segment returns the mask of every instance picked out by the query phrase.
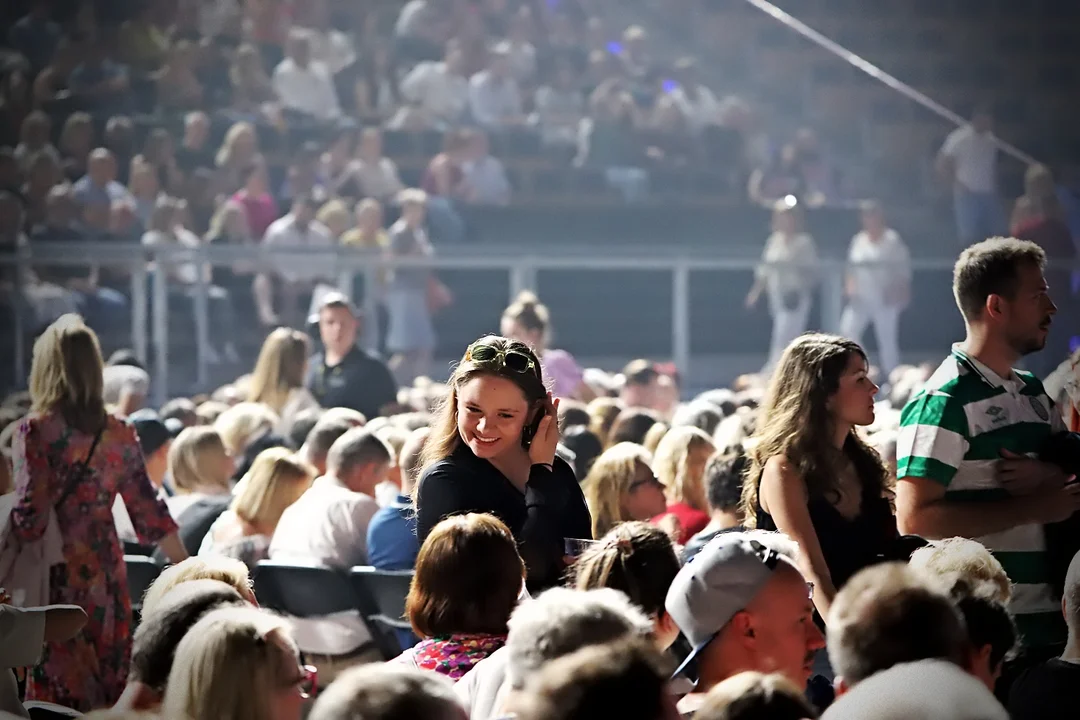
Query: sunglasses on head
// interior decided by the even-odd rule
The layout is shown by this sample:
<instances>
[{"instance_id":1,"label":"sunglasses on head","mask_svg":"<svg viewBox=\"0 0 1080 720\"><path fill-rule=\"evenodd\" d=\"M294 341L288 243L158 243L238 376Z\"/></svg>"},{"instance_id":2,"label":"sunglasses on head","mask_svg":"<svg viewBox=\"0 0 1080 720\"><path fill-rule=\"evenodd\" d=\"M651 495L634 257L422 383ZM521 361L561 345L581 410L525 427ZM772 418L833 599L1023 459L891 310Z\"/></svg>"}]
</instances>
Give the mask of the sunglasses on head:
<instances>
[{"instance_id":1,"label":"sunglasses on head","mask_svg":"<svg viewBox=\"0 0 1080 720\"><path fill-rule=\"evenodd\" d=\"M495 364L499 367L517 373L536 372L536 363L528 354L517 350L503 350L490 345L476 343L469 347L464 360L482 364Z\"/></svg>"}]
</instances>

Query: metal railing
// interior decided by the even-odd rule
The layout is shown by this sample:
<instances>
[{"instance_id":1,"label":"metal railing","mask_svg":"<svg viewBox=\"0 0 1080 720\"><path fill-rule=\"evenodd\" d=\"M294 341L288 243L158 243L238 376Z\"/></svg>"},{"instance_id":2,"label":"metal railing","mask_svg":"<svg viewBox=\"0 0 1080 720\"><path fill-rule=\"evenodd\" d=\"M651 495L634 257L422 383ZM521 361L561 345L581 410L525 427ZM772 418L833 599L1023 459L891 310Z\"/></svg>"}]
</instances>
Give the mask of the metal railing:
<instances>
[{"instance_id":1,"label":"metal railing","mask_svg":"<svg viewBox=\"0 0 1080 720\"><path fill-rule=\"evenodd\" d=\"M375 251L341 248L206 246L192 249L175 246L143 247L123 244L89 243L48 243L0 256L0 266L14 264L27 269L35 265L122 268L130 271L132 351L145 363L153 346L155 400L164 403L168 389L169 361L168 275L171 269L182 264L217 267L254 262L271 272L283 261L296 262L301 255L305 271L320 272L343 293L351 297L354 277L364 275L367 289L378 287L380 277L388 270L403 268L502 270L509 274L509 301L525 289L535 289L538 270L641 271L666 271L671 275L670 356L678 367L688 367L691 355L690 274L705 271L754 271L762 262L751 258L731 258L681 252L666 253L626 249L618 255L560 249L548 255L526 254L498 247L470 246L447 248L434 257L390 259ZM841 260L823 259L813 267L799 268L816 274L821 306L822 330L838 332L844 301L844 276L853 266ZM194 287L194 317L196 352L196 382L204 387L209 374L204 350L209 340L208 283L201 271ZM22 313L16 312L16 330L14 341L16 383L25 382L25 378ZM951 271L952 259L912 260L911 271ZM367 291L363 302L368 323L377 318L378 293ZM1055 270L1065 270L1067 265L1054 263ZM365 338L377 337L377 332L365 332Z\"/></svg>"}]
</instances>

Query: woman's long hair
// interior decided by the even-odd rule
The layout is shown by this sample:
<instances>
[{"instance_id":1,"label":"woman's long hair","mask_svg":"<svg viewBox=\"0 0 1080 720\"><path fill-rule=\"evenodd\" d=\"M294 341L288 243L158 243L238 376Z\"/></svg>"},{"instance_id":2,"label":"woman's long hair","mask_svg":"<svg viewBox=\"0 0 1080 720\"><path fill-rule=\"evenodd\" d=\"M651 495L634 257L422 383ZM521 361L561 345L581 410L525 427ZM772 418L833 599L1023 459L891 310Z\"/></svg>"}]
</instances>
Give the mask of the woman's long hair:
<instances>
[{"instance_id":1,"label":"woman's long hair","mask_svg":"<svg viewBox=\"0 0 1080 720\"><path fill-rule=\"evenodd\" d=\"M703 479L704 464L696 476L691 472L690 463L692 453L702 449L708 449L710 456L716 449L710 437L702 430L692 427L676 427L669 430L660 441L653 453L653 469L658 479L664 486L668 502L675 503L682 502L697 510L705 512L709 511Z\"/></svg>"},{"instance_id":2,"label":"woman's long hair","mask_svg":"<svg viewBox=\"0 0 1080 720\"><path fill-rule=\"evenodd\" d=\"M593 519L593 538L601 538L619 523L634 519L624 514L622 501L624 493L628 492L637 475L639 463L650 467L652 459L647 450L635 443L621 442L607 449L597 458L582 484L587 503Z\"/></svg>"},{"instance_id":3,"label":"woman's long hair","mask_svg":"<svg viewBox=\"0 0 1080 720\"><path fill-rule=\"evenodd\" d=\"M511 351L523 353L532 360L534 368L520 374L494 363L482 363L467 359L468 352L454 370L448 382L449 393L438 409L421 457L421 469L450 456L461 442L457 422L458 389L473 378L486 375L504 378L514 383L522 392L531 407L545 400L547 396L539 360L530 348L523 343L494 335L488 335L473 343L487 345L503 352Z\"/></svg>"},{"instance_id":4,"label":"woman's long hair","mask_svg":"<svg viewBox=\"0 0 1080 720\"><path fill-rule=\"evenodd\" d=\"M59 412L69 426L86 433L96 433L105 421L106 413L103 397L103 362L97 336L78 315L65 314L51 324L35 342L29 384L33 413Z\"/></svg>"},{"instance_id":5,"label":"woman's long hair","mask_svg":"<svg viewBox=\"0 0 1080 720\"><path fill-rule=\"evenodd\" d=\"M305 369L309 347L307 337L302 333L293 329L280 327L271 332L263 344L255 366L250 385L250 401L265 404L276 413L280 414L293 390L303 386Z\"/></svg>"},{"instance_id":6,"label":"woman's long hair","mask_svg":"<svg viewBox=\"0 0 1080 720\"><path fill-rule=\"evenodd\" d=\"M784 455L806 483L810 497L823 497L832 502L838 498L838 479L844 457L851 462L862 485L864 499L868 494L879 495L885 490L887 474L878 454L853 430L848 435L841 454L834 449L832 433L833 422L828 407L828 400L838 389L841 378L853 354L866 359L865 353L857 343L839 336L811 333L798 338L787 347L772 377L759 417L758 429L749 445L750 466L744 483L742 505L747 527L756 528L759 502L759 487L765 465L770 458Z\"/></svg>"}]
</instances>

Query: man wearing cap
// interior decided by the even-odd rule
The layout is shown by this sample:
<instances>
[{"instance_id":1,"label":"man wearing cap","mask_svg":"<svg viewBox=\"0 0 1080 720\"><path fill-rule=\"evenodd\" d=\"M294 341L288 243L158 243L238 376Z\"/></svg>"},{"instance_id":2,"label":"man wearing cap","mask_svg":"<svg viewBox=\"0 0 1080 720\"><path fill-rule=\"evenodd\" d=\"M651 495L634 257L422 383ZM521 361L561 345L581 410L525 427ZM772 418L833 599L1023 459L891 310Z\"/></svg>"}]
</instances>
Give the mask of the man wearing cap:
<instances>
[{"instance_id":1,"label":"man wearing cap","mask_svg":"<svg viewBox=\"0 0 1080 720\"><path fill-rule=\"evenodd\" d=\"M129 420L136 432L143 455L147 474L153 486L160 495L167 495L168 491L165 485L165 479L168 468L168 456L172 443L174 434L166 423L161 420L153 410L140 410L130 416ZM118 494L112 510L118 536L122 541L137 542L137 537L122 498Z\"/></svg>"},{"instance_id":2,"label":"man wearing cap","mask_svg":"<svg viewBox=\"0 0 1080 720\"><path fill-rule=\"evenodd\" d=\"M360 319L356 310L348 299L340 293L328 293L320 303L318 315L319 329L324 351L312 357L305 385L323 408L344 407L360 411L367 419L382 415L382 408L397 402L397 386L392 374L384 362L360 348L357 344Z\"/></svg>"},{"instance_id":3,"label":"man wearing cap","mask_svg":"<svg viewBox=\"0 0 1080 720\"><path fill-rule=\"evenodd\" d=\"M756 531L722 534L707 544L676 576L666 598L666 609L694 648L676 672L677 676L693 661L697 667L697 683L693 691L679 701L679 711L685 715L696 711L713 685L744 671L782 674L801 688L807 685L816 652L825 646L824 638L813 621L812 589L796 566L797 546L785 534Z\"/></svg>"}]
</instances>

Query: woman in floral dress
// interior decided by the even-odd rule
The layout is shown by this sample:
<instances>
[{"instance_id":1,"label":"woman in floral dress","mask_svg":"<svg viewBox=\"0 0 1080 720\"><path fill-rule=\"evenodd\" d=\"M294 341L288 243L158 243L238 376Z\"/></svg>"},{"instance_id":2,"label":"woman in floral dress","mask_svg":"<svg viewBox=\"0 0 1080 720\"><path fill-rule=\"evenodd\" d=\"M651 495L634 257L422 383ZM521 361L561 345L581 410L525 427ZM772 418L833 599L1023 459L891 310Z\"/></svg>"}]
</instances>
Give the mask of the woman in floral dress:
<instances>
[{"instance_id":1,"label":"woman in floral dress","mask_svg":"<svg viewBox=\"0 0 1080 720\"><path fill-rule=\"evenodd\" d=\"M510 530L496 517L486 514L471 513L446 518L435 526L420 548L415 573L406 602L406 614L421 641L398 657L396 661L441 674L457 681L473 668L475 664L493 653L505 644L508 620L524 587L525 568Z\"/></svg>"},{"instance_id":2,"label":"woman in floral dress","mask_svg":"<svg viewBox=\"0 0 1080 720\"><path fill-rule=\"evenodd\" d=\"M128 674L132 617L123 553L114 525L112 507L118 494L124 499L140 542L160 545L174 563L187 557L170 516L149 480L133 427L106 413L102 397L102 360L96 336L76 315L65 315L51 325L35 343L30 381L33 410L20 426L14 440L13 457L17 498L10 518L14 538L27 543L43 538L53 507L63 539L64 562L50 569L50 603L79 605L89 617L86 626L72 641L46 644L41 663L33 669L27 684L27 699L57 703L83 712L112 705L122 693Z\"/></svg>"}]
</instances>

